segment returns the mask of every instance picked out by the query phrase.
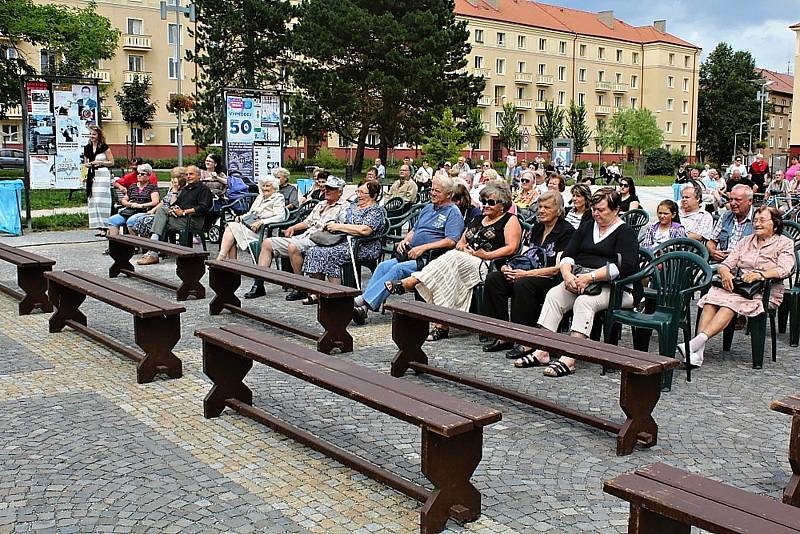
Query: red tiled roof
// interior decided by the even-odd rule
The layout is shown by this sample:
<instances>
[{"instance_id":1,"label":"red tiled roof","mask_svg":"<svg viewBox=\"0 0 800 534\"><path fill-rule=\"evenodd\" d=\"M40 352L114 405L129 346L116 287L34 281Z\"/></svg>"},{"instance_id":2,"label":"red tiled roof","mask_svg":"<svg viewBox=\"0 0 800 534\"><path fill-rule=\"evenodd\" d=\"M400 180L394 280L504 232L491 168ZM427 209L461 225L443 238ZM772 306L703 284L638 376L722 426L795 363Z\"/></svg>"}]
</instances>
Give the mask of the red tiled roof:
<instances>
[{"instance_id":1,"label":"red tiled roof","mask_svg":"<svg viewBox=\"0 0 800 534\"><path fill-rule=\"evenodd\" d=\"M562 7L526 0L495 0L491 3L484 0L473 0L473 4L466 0L455 0L455 13L460 16L493 20L552 30L643 44L657 42L669 43L699 49L699 47L668 33L662 33L652 26L633 26L615 18L611 28L604 24L597 13Z\"/></svg>"},{"instance_id":2,"label":"red tiled roof","mask_svg":"<svg viewBox=\"0 0 800 534\"><path fill-rule=\"evenodd\" d=\"M793 94L794 77L789 74L779 73L765 69L757 68L756 71L767 80L775 82L768 87L769 92L779 92L789 94Z\"/></svg>"}]
</instances>

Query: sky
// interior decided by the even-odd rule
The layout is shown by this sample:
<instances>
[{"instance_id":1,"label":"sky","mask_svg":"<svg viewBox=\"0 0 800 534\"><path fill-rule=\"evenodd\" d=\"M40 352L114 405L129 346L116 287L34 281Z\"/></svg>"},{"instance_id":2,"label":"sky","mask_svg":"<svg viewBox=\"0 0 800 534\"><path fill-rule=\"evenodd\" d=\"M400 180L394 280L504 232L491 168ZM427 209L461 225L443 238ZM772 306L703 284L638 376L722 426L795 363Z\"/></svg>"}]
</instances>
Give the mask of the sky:
<instances>
[{"instance_id":1,"label":"sky","mask_svg":"<svg viewBox=\"0 0 800 534\"><path fill-rule=\"evenodd\" d=\"M588 0L542 0L546 3L596 12L612 9L616 18L637 26L652 24L653 20L666 19L668 32L701 47L703 51L702 60L721 42L727 42L735 50L747 50L755 57L756 66L783 73L787 73L787 66L794 72L794 45L795 33L787 27L800 21L800 0L764 0L757 2L741 0L665 0L658 2L650 2L639 0L621 0L601 2Z\"/></svg>"}]
</instances>

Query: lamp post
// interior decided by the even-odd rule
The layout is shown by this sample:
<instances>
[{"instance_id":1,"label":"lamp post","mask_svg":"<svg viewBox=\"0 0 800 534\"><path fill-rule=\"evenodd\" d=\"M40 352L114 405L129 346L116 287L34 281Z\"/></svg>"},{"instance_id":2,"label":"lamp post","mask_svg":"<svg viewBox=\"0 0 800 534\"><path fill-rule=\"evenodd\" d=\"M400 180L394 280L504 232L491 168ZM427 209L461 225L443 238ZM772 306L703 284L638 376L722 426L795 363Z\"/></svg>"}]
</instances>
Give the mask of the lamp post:
<instances>
[{"instance_id":1,"label":"lamp post","mask_svg":"<svg viewBox=\"0 0 800 534\"><path fill-rule=\"evenodd\" d=\"M735 132L734 139L734 149L733 158L731 158L735 161L736 156L738 148L737 141L737 137L740 135L749 135L752 140L752 136L751 132Z\"/></svg>"},{"instance_id":2,"label":"lamp post","mask_svg":"<svg viewBox=\"0 0 800 534\"><path fill-rule=\"evenodd\" d=\"M763 140L764 108L764 103L768 94L765 88L774 83L773 80L765 80L759 84L762 88L757 92L757 96L760 101L760 112L759 133L758 140L761 141Z\"/></svg>"},{"instance_id":3,"label":"lamp post","mask_svg":"<svg viewBox=\"0 0 800 534\"><path fill-rule=\"evenodd\" d=\"M160 16L161 20L167 20L167 16L168 12L175 12L176 33L175 40L175 59L176 63L177 95L181 94L182 63L181 56L181 51L182 29L180 15L183 14L188 17L193 23L196 19L195 5L190 3L187 7L181 7L181 0L174 0L174 5L168 5L167 1L160 1ZM183 132L182 109L177 109L177 135L178 155L177 153L178 166L183 166Z\"/></svg>"}]
</instances>

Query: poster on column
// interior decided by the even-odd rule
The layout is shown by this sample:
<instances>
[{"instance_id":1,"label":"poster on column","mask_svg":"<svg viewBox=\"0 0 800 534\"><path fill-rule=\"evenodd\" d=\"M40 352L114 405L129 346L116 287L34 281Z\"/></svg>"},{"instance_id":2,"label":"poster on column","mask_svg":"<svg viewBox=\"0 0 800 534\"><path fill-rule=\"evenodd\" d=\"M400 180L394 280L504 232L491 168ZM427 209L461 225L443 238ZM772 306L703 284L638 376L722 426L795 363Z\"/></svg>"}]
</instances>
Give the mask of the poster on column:
<instances>
[{"instance_id":1,"label":"poster on column","mask_svg":"<svg viewBox=\"0 0 800 534\"><path fill-rule=\"evenodd\" d=\"M41 155L29 155L30 175L30 185L31 189L51 189L56 187L55 162L55 156Z\"/></svg>"},{"instance_id":2,"label":"poster on column","mask_svg":"<svg viewBox=\"0 0 800 534\"><path fill-rule=\"evenodd\" d=\"M281 110L279 96L272 94L266 94L256 91L232 91L226 94L226 159L228 174L240 172L243 177L254 181L272 174L273 170L281 165L283 152L281 141Z\"/></svg>"}]
</instances>

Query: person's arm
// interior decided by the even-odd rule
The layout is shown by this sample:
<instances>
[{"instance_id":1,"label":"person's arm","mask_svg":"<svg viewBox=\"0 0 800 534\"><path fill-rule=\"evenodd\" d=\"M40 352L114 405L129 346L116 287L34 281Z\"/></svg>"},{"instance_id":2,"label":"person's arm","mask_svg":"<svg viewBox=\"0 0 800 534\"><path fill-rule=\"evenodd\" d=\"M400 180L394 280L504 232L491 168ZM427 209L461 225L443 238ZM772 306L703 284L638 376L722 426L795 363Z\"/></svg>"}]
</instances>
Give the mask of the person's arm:
<instances>
[{"instance_id":1,"label":"person's arm","mask_svg":"<svg viewBox=\"0 0 800 534\"><path fill-rule=\"evenodd\" d=\"M297 188L293 186L289 195L288 202L286 208L293 209L299 206L299 197Z\"/></svg>"},{"instance_id":2,"label":"person's arm","mask_svg":"<svg viewBox=\"0 0 800 534\"><path fill-rule=\"evenodd\" d=\"M519 248L521 236L521 228L518 217L512 216L507 222L504 227L504 237L505 245L493 251L475 250L472 255L484 260L493 260L508 257L514 254Z\"/></svg>"},{"instance_id":3,"label":"person's arm","mask_svg":"<svg viewBox=\"0 0 800 534\"><path fill-rule=\"evenodd\" d=\"M150 197L150 202L149 204L145 204L140 207L144 208L149 208L154 207L158 205L160 201L160 195L157 189L153 191L152 190Z\"/></svg>"},{"instance_id":4,"label":"person's arm","mask_svg":"<svg viewBox=\"0 0 800 534\"><path fill-rule=\"evenodd\" d=\"M638 200L634 200L630 202L629 206L630 210L637 209L641 208L640 207L640 203Z\"/></svg>"},{"instance_id":5,"label":"person's arm","mask_svg":"<svg viewBox=\"0 0 800 534\"><path fill-rule=\"evenodd\" d=\"M114 166L114 162L115 162L113 154L110 148L108 148L104 153L106 157L106 161L104 162L98 162L104 164L99 166L104 166L110 168Z\"/></svg>"}]
</instances>

